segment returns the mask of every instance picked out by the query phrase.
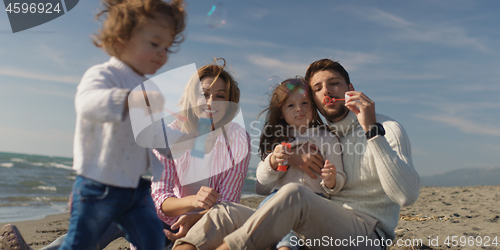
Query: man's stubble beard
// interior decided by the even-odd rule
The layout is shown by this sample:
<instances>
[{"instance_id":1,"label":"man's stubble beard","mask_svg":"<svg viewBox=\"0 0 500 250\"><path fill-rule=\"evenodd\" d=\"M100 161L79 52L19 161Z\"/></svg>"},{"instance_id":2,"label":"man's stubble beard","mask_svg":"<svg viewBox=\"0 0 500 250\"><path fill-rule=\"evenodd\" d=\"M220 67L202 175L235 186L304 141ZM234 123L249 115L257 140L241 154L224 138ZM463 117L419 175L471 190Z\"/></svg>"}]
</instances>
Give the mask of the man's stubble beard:
<instances>
[{"instance_id":1,"label":"man's stubble beard","mask_svg":"<svg viewBox=\"0 0 500 250\"><path fill-rule=\"evenodd\" d=\"M330 110L324 109L325 114L324 115L324 116L328 121L333 122L337 122L341 120L346 116L349 111L349 110L345 105L341 105L338 110Z\"/></svg>"}]
</instances>

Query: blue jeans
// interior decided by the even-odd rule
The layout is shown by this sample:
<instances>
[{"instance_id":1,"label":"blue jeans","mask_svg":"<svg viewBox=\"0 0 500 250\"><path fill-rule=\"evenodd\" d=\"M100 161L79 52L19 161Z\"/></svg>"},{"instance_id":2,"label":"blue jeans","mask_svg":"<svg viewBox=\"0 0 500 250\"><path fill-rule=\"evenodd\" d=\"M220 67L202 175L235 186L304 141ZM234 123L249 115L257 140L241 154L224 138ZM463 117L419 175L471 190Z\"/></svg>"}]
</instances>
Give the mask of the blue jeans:
<instances>
[{"instance_id":1,"label":"blue jeans","mask_svg":"<svg viewBox=\"0 0 500 250\"><path fill-rule=\"evenodd\" d=\"M73 200L71 207L71 213L70 222L67 234L60 249L83 249L88 250L96 247L100 238L112 223L115 222L124 234L126 239L140 250L145 249L156 249L161 250L165 244L165 237L162 224L156 213L150 192L150 182L142 178L137 188L121 188L103 184L86 178L81 176L77 176L72 190Z\"/></svg>"},{"instance_id":2,"label":"blue jeans","mask_svg":"<svg viewBox=\"0 0 500 250\"><path fill-rule=\"evenodd\" d=\"M293 250L298 250L300 249L298 245L294 246L291 245L291 237L294 236L295 236L297 240L298 236L292 231L290 231L287 235L282 238L280 242L277 243L276 248L277 249L279 249L281 247L287 247ZM279 189L276 189L262 201L257 209L258 209L261 207L269 200L275 195L278 190Z\"/></svg>"},{"instance_id":3,"label":"blue jeans","mask_svg":"<svg viewBox=\"0 0 500 250\"><path fill-rule=\"evenodd\" d=\"M98 242L98 246L94 250L101 250L108 246L112 242L117 239L125 236L123 232L119 228L117 224L113 222L99 239ZM47 246L40 249L42 250L58 250L63 243L66 236L66 233L55 240ZM163 223L163 228L168 230L174 233L177 233L179 229L171 230L171 227L167 224ZM173 242L165 237L166 245L164 246L171 246Z\"/></svg>"}]
</instances>

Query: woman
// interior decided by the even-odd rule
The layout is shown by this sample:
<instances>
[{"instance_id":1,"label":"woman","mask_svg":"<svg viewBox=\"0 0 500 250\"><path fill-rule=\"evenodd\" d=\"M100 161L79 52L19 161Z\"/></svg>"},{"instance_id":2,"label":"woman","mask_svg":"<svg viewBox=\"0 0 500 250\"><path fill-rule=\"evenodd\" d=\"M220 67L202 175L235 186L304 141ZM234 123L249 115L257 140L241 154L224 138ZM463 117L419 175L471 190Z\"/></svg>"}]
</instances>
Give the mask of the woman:
<instances>
[{"instance_id":1,"label":"woman","mask_svg":"<svg viewBox=\"0 0 500 250\"><path fill-rule=\"evenodd\" d=\"M194 76L185 88L184 94L180 102L182 109L179 115L185 119L176 119L169 127L190 134L197 130L201 119L210 120L210 131L208 135L200 134L198 139L206 136L205 143L196 141L196 144L202 143L204 147L203 158L194 157L191 153L192 150L187 150L180 156L173 159L161 154L156 150L153 151L164 165L165 169L160 180L152 184L152 196L160 219L171 227L165 231L168 239L172 241L185 235L191 226L199 220L204 212L220 201L239 202L250 159L250 152L249 137L244 128L232 121L238 111L240 92L236 82L230 74L224 70L226 60L219 58L212 63L199 69L198 74ZM222 59L224 66L217 66L215 62ZM170 230L178 230L177 233Z\"/></svg>"}]
</instances>

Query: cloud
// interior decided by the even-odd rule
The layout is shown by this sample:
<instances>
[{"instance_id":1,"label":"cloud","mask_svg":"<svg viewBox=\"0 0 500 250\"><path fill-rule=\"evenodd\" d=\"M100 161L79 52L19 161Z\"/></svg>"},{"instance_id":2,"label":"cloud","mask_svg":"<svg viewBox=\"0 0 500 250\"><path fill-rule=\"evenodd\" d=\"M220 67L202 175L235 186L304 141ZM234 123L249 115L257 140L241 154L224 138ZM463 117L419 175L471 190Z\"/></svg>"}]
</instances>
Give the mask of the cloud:
<instances>
[{"instance_id":1,"label":"cloud","mask_svg":"<svg viewBox=\"0 0 500 250\"><path fill-rule=\"evenodd\" d=\"M419 118L437 122L457 129L465 133L470 134L493 136L500 136L500 127L493 124L498 121L497 116L490 114L498 114L500 107L500 102L494 102L490 100L483 100L479 99L475 100L464 101L459 98L453 101L441 100L445 97L441 96L428 95L419 98L420 103L431 107L427 113L420 113L414 116ZM428 113L432 111L438 111L434 113Z\"/></svg>"},{"instance_id":2,"label":"cloud","mask_svg":"<svg viewBox=\"0 0 500 250\"><path fill-rule=\"evenodd\" d=\"M246 56L247 61L251 64L260 68L260 71L268 72L268 76L277 76L281 78L285 78L292 77L303 74L309 65L309 63L299 62L287 60L281 60L274 57L273 58L262 55L254 54Z\"/></svg>"},{"instance_id":3,"label":"cloud","mask_svg":"<svg viewBox=\"0 0 500 250\"><path fill-rule=\"evenodd\" d=\"M330 55L330 59L340 62L346 69L349 72L357 70L361 68L365 65L380 64L384 63L384 58L374 54L365 53L357 51L334 50L326 48L320 50L323 52Z\"/></svg>"},{"instance_id":4,"label":"cloud","mask_svg":"<svg viewBox=\"0 0 500 250\"><path fill-rule=\"evenodd\" d=\"M72 99L75 97L76 93L76 89L72 92L68 92L52 89L43 88L39 88L32 86L27 86L23 88L23 89L41 94L54 96L68 98Z\"/></svg>"},{"instance_id":5,"label":"cloud","mask_svg":"<svg viewBox=\"0 0 500 250\"><path fill-rule=\"evenodd\" d=\"M63 52L59 49L54 49L44 44L40 44L36 50L39 55L40 58L43 58L51 60L57 63L61 66L65 66L67 65L64 59Z\"/></svg>"},{"instance_id":6,"label":"cloud","mask_svg":"<svg viewBox=\"0 0 500 250\"><path fill-rule=\"evenodd\" d=\"M412 98L408 96L401 97L401 96L378 95L374 95L370 98L373 100L384 102L388 102L398 104L402 104L415 103L415 100Z\"/></svg>"},{"instance_id":7,"label":"cloud","mask_svg":"<svg viewBox=\"0 0 500 250\"><path fill-rule=\"evenodd\" d=\"M465 133L492 136L500 136L500 129L496 126L469 120L464 118L448 115L418 115L419 118L425 119L442 123L455 128Z\"/></svg>"},{"instance_id":8,"label":"cloud","mask_svg":"<svg viewBox=\"0 0 500 250\"><path fill-rule=\"evenodd\" d=\"M253 21L259 21L263 19L273 12L269 9L252 8L248 8L242 16L252 20Z\"/></svg>"},{"instance_id":9,"label":"cloud","mask_svg":"<svg viewBox=\"0 0 500 250\"><path fill-rule=\"evenodd\" d=\"M386 27L390 27L396 29L393 35L397 39L439 44L456 47L471 47L484 52L488 52L491 50L479 40L469 36L464 28L456 26L450 26L447 24L427 20L420 23L414 23L405 19L379 9L366 10L368 11L363 16L370 20L374 21L380 25Z\"/></svg>"},{"instance_id":10,"label":"cloud","mask_svg":"<svg viewBox=\"0 0 500 250\"><path fill-rule=\"evenodd\" d=\"M188 37L189 40L200 42L202 43L215 44L226 45L239 48L248 47L255 47L276 48L281 48L284 46L273 43L262 41L254 40L242 39L231 37L233 38L211 35L193 34Z\"/></svg>"},{"instance_id":11,"label":"cloud","mask_svg":"<svg viewBox=\"0 0 500 250\"><path fill-rule=\"evenodd\" d=\"M421 27L414 29L408 29L404 30L401 34L397 35L398 38L403 39L422 42L435 43L456 47L472 47L480 51L487 52L491 50L485 45L475 38L469 37L464 29L459 27L445 27L437 25L428 25L431 27Z\"/></svg>"},{"instance_id":12,"label":"cloud","mask_svg":"<svg viewBox=\"0 0 500 250\"><path fill-rule=\"evenodd\" d=\"M383 11L379 9L373 9L372 12L366 15L367 18L376 22L384 26L390 27L405 28L411 27L415 25L401 18L387 12Z\"/></svg>"},{"instance_id":13,"label":"cloud","mask_svg":"<svg viewBox=\"0 0 500 250\"><path fill-rule=\"evenodd\" d=\"M63 83L78 84L81 78L80 76L64 76L60 75L50 74L37 73L21 69L19 69L12 67L4 67L0 68L0 75L18 77L22 78L38 80L56 82Z\"/></svg>"}]
</instances>

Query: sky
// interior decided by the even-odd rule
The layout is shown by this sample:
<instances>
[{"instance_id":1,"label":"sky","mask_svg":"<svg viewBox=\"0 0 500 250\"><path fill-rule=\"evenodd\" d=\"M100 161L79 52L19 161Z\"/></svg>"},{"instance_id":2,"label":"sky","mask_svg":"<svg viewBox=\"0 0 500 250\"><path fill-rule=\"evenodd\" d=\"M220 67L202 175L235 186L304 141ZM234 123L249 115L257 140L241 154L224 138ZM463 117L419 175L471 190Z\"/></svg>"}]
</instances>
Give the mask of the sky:
<instances>
[{"instance_id":1,"label":"sky","mask_svg":"<svg viewBox=\"0 0 500 250\"><path fill-rule=\"evenodd\" d=\"M338 61L347 69L355 89L364 93L375 102L376 112L391 117L403 125L411 141L413 162L419 175L430 175L464 168L495 167L500 165L500 83L500 28L500 1L433 1L293 1L275 0L229 1L187 0L186 4L187 16L186 39L156 75L193 63L199 67L212 61L214 57L225 57L229 69L238 82L242 93L240 104L247 130L254 138L261 132L251 126L268 101L270 89L277 80L305 74L308 65L317 59L328 58ZM74 97L81 76L90 67L107 61L109 56L89 42L101 25L94 18L100 3L96 0L85 0L78 3L71 11L52 21L22 32L12 33L6 12L0 10L0 151L9 152L71 157L75 124ZM215 4L214 16L225 13L224 23L217 25L207 15ZM259 157L254 156L250 167L256 167Z\"/></svg>"}]
</instances>

